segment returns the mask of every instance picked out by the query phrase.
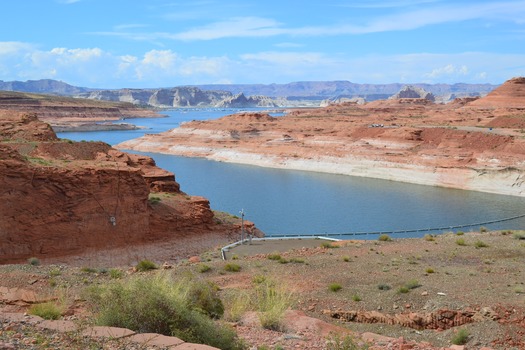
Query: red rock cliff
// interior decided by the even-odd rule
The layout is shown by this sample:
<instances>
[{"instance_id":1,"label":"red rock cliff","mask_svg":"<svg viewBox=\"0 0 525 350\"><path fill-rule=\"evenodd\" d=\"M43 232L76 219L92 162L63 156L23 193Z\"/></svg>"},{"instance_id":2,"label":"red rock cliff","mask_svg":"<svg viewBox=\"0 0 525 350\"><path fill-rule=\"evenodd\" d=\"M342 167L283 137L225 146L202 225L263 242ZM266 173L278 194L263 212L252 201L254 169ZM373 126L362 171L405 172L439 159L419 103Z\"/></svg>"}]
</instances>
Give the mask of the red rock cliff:
<instances>
[{"instance_id":1,"label":"red rock cliff","mask_svg":"<svg viewBox=\"0 0 525 350\"><path fill-rule=\"evenodd\" d=\"M58 139L48 125L40 122L33 114L15 114L0 111L0 263L18 262L32 256L46 257L77 254L90 249L109 248L199 234L213 230L220 231L226 237L224 228L218 229L208 201L200 197L190 197L181 192L173 174L157 167L151 158L122 153L101 142L74 142ZM151 192L160 192L157 198L149 198Z\"/></svg>"}]
</instances>

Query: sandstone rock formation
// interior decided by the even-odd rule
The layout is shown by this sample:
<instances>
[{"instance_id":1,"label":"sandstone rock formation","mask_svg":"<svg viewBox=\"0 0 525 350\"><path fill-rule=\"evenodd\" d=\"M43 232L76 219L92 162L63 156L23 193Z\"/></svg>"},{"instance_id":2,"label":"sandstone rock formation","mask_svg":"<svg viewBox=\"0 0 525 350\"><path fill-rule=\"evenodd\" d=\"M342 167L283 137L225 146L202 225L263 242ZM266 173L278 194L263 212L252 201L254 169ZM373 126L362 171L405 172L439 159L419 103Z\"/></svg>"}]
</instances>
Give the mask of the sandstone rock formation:
<instances>
[{"instance_id":1,"label":"sandstone rock formation","mask_svg":"<svg viewBox=\"0 0 525 350\"><path fill-rule=\"evenodd\" d=\"M409 86L404 86L401 90L394 95L389 98L392 99L402 99L406 98L417 99L425 99L431 101L435 101L435 96L431 93L424 90L424 89L413 86L407 85Z\"/></svg>"},{"instance_id":2,"label":"sandstone rock formation","mask_svg":"<svg viewBox=\"0 0 525 350\"><path fill-rule=\"evenodd\" d=\"M237 230L235 226L221 225L215 220L207 199L200 197L191 197L181 192L173 174L157 167L151 158L120 152L101 142L74 142L58 139L48 124L40 122L34 114L0 111L0 263L18 262L33 256L41 258L76 254L95 249L105 249L161 240L165 242L172 240L176 244L183 244L185 237L213 232L226 243Z\"/></svg>"},{"instance_id":3,"label":"sandstone rock formation","mask_svg":"<svg viewBox=\"0 0 525 350\"><path fill-rule=\"evenodd\" d=\"M209 121L195 121L159 135L147 135L142 138L128 141L118 146L122 148L181 155L205 157L210 159L281 168L316 171L376 178L521 196L525 196L525 142L523 138L523 109L519 106L525 104L525 99L522 95L520 79L513 79L494 92L500 100L512 100L509 107L479 107L482 103L490 105L494 97L490 96L466 103L438 104L423 98L403 98L370 102L362 106L354 103L331 105L325 108L293 111L284 117L274 118L261 114L236 115Z\"/></svg>"}]
</instances>

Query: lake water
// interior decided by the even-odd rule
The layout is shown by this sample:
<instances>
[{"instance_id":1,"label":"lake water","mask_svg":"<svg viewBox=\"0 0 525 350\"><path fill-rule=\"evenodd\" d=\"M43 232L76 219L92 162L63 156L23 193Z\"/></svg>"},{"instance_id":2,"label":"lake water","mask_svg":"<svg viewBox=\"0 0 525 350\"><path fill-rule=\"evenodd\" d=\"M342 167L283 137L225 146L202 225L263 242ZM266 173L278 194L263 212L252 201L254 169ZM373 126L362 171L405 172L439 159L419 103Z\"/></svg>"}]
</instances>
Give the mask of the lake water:
<instances>
[{"instance_id":1,"label":"lake water","mask_svg":"<svg viewBox=\"0 0 525 350\"><path fill-rule=\"evenodd\" d=\"M152 153L144 153L154 158L159 166L174 172L182 190L188 194L204 196L210 200L212 209L224 211L237 215L242 208L245 212L245 218L252 221L268 235L287 234L320 234L410 230L453 226L478 223L525 214L525 198L408 184L397 182L301 171L273 169ZM59 137L75 140L101 140L112 145L149 133L156 133L179 126L183 121L213 119L239 110L192 109L168 111L169 117L163 118L132 119L128 122L150 129L125 131L59 133ZM525 217L511 221L484 225L491 229L525 229ZM395 233L395 237L420 237L427 232ZM478 230L480 226L474 226L461 231ZM357 238L374 238L378 236L358 236ZM437 233L445 231L441 229L432 232Z\"/></svg>"}]
</instances>

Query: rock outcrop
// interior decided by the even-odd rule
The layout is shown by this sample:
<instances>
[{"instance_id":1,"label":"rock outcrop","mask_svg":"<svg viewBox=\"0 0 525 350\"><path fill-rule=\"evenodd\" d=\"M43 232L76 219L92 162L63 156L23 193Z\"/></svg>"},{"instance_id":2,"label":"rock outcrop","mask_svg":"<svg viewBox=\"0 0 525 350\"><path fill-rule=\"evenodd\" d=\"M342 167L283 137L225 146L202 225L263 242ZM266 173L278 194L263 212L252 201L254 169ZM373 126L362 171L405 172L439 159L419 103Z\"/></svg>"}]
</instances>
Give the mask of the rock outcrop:
<instances>
[{"instance_id":1,"label":"rock outcrop","mask_svg":"<svg viewBox=\"0 0 525 350\"><path fill-rule=\"evenodd\" d=\"M525 77L517 77L509 80L491 92L486 96L469 103L469 106L477 107L496 108L516 108L525 109Z\"/></svg>"},{"instance_id":2,"label":"rock outcrop","mask_svg":"<svg viewBox=\"0 0 525 350\"><path fill-rule=\"evenodd\" d=\"M389 98L392 99L403 99L407 98L414 99L425 99L431 101L435 101L435 96L431 93L424 90L424 89L413 86L407 85L409 86L404 86L401 90L394 95Z\"/></svg>"},{"instance_id":3,"label":"rock outcrop","mask_svg":"<svg viewBox=\"0 0 525 350\"><path fill-rule=\"evenodd\" d=\"M333 104L325 108L295 110L282 117L271 119L257 115L234 115L216 120L188 122L170 131L129 141L117 146L126 149L191 156L206 157L210 159L272 167L326 172L464 189L520 196L525 196L525 148L521 130L524 125L522 108L494 108L478 107L477 101L490 101L494 97L488 96L469 103L436 104L425 98L404 98L375 101L362 105L354 103ZM510 99L513 106L525 104L525 97L521 97L521 84L519 78L501 86L503 92L495 91L501 100Z\"/></svg>"},{"instance_id":4,"label":"rock outcrop","mask_svg":"<svg viewBox=\"0 0 525 350\"><path fill-rule=\"evenodd\" d=\"M0 263L18 262L33 256L40 258L77 254L92 250L137 245L161 240L179 242L185 237L214 232L226 243L236 227L217 224L207 199L200 197L191 197L181 192L173 174L157 167L151 158L120 152L101 142L74 142L58 139L48 124L40 122L35 115L0 110Z\"/></svg>"}]
</instances>

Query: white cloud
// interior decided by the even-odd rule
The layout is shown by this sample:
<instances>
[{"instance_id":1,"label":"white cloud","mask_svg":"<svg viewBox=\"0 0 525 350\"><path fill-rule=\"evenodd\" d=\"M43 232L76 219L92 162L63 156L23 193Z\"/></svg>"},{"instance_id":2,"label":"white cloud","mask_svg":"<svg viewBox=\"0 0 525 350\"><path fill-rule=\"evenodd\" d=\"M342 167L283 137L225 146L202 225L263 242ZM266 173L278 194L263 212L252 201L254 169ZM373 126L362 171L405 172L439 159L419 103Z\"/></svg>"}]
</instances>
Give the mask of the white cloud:
<instances>
[{"instance_id":1,"label":"white cloud","mask_svg":"<svg viewBox=\"0 0 525 350\"><path fill-rule=\"evenodd\" d=\"M55 48L48 50L40 50L29 44L14 42L0 42L0 73L3 80L19 80L53 78L82 86L108 88L131 87L154 87L223 82L240 83L283 83L302 80L348 80L360 83L387 83L392 82L415 83L419 82L436 83L455 83L459 82L474 83L500 83L512 77L525 75L525 54L500 54L477 52L454 54L433 54L425 53L398 55L337 56L314 52L290 52L268 51L248 53L236 57L220 56L183 56L173 50L151 50L138 55L116 55L98 48Z\"/></svg>"},{"instance_id":2,"label":"white cloud","mask_svg":"<svg viewBox=\"0 0 525 350\"><path fill-rule=\"evenodd\" d=\"M452 64L448 64L445 66L433 69L430 73L424 75L426 76L426 77L434 79L436 78L440 78L444 76L466 76L469 72L469 68L465 65L459 66L459 67Z\"/></svg>"}]
</instances>

